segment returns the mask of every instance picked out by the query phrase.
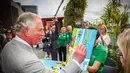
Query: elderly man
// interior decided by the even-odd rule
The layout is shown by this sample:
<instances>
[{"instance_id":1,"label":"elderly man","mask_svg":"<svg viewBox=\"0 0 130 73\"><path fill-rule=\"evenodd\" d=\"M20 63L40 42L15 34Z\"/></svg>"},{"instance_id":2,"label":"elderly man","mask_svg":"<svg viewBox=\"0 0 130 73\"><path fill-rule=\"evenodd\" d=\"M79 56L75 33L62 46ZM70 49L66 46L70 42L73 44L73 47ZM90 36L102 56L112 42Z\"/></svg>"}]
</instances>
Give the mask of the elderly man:
<instances>
[{"instance_id":1,"label":"elderly man","mask_svg":"<svg viewBox=\"0 0 130 73\"><path fill-rule=\"evenodd\" d=\"M67 44L70 44L72 40L72 26L68 25L67 28L67 33L66 31L67 37Z\"/></svg>"},{"instance_id":2,"label":"elderly man","mask_svg":"<svg viewBox=\"0 0 130 73\"><path fill-rule=\"evenodd\" d=\"M33 51L33 50L32 46L40 43L40 41L44 35L43 28L43 26L41 18L37 15L33 13L27 12L26 12L22 14L18 17L15 27L16 27L17 36L14 38L8 43L5 46L1 54L2 66L3 71L6 73L51 73L51 71L46 68L45 67L38 58ZM75 52L74 59L74 60L67 64L65 68L63 68L63 70L59 73L80 73L81 71L79 64L84 60L86 53L86 51L82 45L80 45Z\"/></svg>"}]
</instances>

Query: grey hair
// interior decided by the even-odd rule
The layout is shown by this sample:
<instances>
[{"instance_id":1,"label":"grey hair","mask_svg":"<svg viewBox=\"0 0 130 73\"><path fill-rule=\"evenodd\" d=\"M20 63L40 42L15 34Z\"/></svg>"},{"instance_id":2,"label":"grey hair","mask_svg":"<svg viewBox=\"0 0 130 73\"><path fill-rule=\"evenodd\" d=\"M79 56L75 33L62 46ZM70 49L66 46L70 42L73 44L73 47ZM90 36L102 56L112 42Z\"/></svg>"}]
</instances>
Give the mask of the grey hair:
<instances>
[{"instance_id":1,"label":"grey hair","mask_svg":"<svg viewBox=\"0 0 130 73\"><path fill-rule=\"evenodd\" d=\"M127 53L130 48L130 29L128 29L126 30L120 34L118 35L117 44L120 48L118 49L122 50L124 56L127 56L125 54Z\"/></svg>"},{"instance_id":2,"label":"grey hair","mask_svg":"<svg viewBox=\"0 0 130 73\"><path fill-rule=\"evenodd\" d=\"M33 27L36 21L36 19L41 19L39 16L33 13L29 12L25 12L21 14L18 18L14 27L15 27L17 35L19 32L20 34L21 29L24 28L29 28Z\"/></svg>"},{"instance_id":3,"label":"grey hair","mask_svg":"<svg viewBox=\"0 0 130 73\"><path fill-rule=\"evenodd\" d=\"M124 67L125 73L129 73L130 71L130 60L129 62L130 58L130 28L126 30L122 33L120 34L119 35L117 41L117 46L118 44L119 48L121 51L124 57L124 61L123 61L125 65L124 64L125 69Z\"/></svg>"},{"instance_id":4,"label":"grey hair","mask_svg":"<svg viewBox=\"0 0 130 73\"><path fill-rule=\"evenodd\" d=\"M66 27L72 29L72 27L73 26L69 25Z\"/></svg>"}]
</instances>

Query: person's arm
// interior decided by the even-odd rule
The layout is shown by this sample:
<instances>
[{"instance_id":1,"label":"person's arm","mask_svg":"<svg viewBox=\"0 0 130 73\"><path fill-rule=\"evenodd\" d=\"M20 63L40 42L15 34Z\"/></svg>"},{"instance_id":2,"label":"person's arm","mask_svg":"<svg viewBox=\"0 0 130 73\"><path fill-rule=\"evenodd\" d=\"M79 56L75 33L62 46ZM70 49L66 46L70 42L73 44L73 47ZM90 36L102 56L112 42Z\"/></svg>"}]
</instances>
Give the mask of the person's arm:
<instances>
[{"instance_id":1,"label":"person's arm","mask_svg":"<svg viewBox=\"0 0 130 73\"><path fill-rule=\"evenodd\" d=\"M93 73L97 72L101 64L100 62L96 61L95 61L93 65L88 67L88 71Z\"/></svg>"},{"instance_id":2,"label":"person's arm","mask_svg":"<svg viewBox=\"0 0 130 73\"><path fill-rule=\"evenodd\" d=\"M81 73L82 71L80 67L81 66L79 66L73 61L70 62L62 69L60 73Z\"/></svg>"},{"instance_id":3,"label":"person's arm","mask_svg":"<svg viewBox=\"0 0 130 73\"><path fill-rule=\"evenodd\" d=\"M23 66L22 71L21 73L52 73L51 70L50 70L46 68L45 67L42 63L43 62L33 60L28 62ZM60 73L81 73L81 69L80 66L79 66L73 61L70 62L62 69ZM84 59L86 55L86 49L81 45L79 46L78 47L75 52L74 54L74 58L80 65L81 63Z\"/></svg>"},{"instance_id":4,"label":"person's arm","mask_svg":"<svg viewBox=\"0 0 130 73\"><path fill-rule=\"evenodd\" d=\"M109 45L111 41L110 37L107 35L106 36L106 37L104 41L106 45Z\"/></svg>"},{"instance_id":5,"label":"person's arm","mask_svg":"<svg viewBox=\"0 0 130 73\"><path fill-rule=\"evenodd\" d=\"M23 66L22 71L21 73L52 73L51 70L50 70L46 68L45 67L42 63L43 62L33 60L28 62Z\"/></svg>"},{"instance_id":6,"label":"person's arm","mask_svg":"<svg viewBox=\"0 0 130 73\"><path fill-rule=\"evenodd\" d=\"M102 37L104 36L101 36L102 43L106 45L109 45L111 40L109 36L107 34L105 38Z\"/></svg>"},{"instance_id":7,"label":"person's arm","mask_svg":"<svg viewBox=\"0 0 130 73\"><path fill-rule=\"evenodd\" d=\"M57 40L57 44L60 45L60 44L61 36L60 38L61 34L60 33Z\"/></svg>"},{"instance_id":8,"label":"person's arm","mask_svg":"<svg viewBox=\"0 0 130 73\"><path fill-rule=\"evenodd\" d=\"M101 65L102 63L103 65L107 57L107 55L106 51L101 51L96 57L94 62L93 65L88 67L88 71L93 73L97 72Z\"/></svg>"},{"instance_id":9,"label":"person's arm","mask_svg":"<svg viewBox=\"0 0 130 73\"><path fill-rule=\"evenodd\" d=\"M22 72L20 73L53 73L50 69L46 68L40 61L31 61L24 65L24 68L22 68ZM81 69L80 66L79 66L73 61L69 62L60 72L61 73L81 73Z\"/></svg>"},{"instance_id":10,"label":"person's arm","mask_svg":"<svg viewBox=\"0 0 130 73\"><path fill-rule=\"evenodd\" d=\"M83 45L78 46L74 54L74 60L72 61L67 64L65 68L63 68L63 70L60 73L81 73L82 70L81 69L79 65L82 63L83 60L83 61L86 55L86 50ZM76 60L74 61L74 60ZM76 61L76 62L75 62ZM78 63L78 64L77 64Z\"/></svg>"}]
</instances>

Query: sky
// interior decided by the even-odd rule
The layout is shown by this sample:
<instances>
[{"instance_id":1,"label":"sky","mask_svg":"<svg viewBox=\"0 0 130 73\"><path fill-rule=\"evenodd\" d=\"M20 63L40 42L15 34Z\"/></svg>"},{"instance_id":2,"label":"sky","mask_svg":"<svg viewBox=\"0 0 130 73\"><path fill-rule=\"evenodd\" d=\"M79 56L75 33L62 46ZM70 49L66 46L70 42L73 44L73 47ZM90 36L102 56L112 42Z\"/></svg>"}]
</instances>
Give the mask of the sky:
<instances>
[{"instance_id":1,"label":"sky","mask_svg":"<svg viewBox=\"0 0 130 73\"><path fill-rule=\"evenodd\" d=\"M38 8L38 15L42 17L43 18L54 17L55 14L57 9L60 4L62 0L13 0L13 1L22 3L20 4L22 5L36 5ZM104 6L105 8L108 3L108 0L87 0L87 3L88 7L87 5L86 10L84 16L84 20L90 20L88 21L93 20L94 20L100 17L103 13ZM60 8L58 14L56 15L60 17L64 16L64 11L63 9L67 4L69 0L64 0L64 1L61 7ZM125 3L129 4L130 2L130 0L122 0L126 2Z\"/></svg>"}]
</instances>

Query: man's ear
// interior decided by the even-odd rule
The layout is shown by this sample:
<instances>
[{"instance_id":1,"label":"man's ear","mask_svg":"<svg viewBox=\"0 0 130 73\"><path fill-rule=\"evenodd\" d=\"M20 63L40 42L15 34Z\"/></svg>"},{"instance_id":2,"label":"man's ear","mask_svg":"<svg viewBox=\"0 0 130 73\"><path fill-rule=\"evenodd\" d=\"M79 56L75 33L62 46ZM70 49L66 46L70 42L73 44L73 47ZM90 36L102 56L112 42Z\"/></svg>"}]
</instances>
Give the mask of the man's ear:
<instances>
[{"instance_id":1,"label":"man's ear","mask_svg":"<svg viewBox=\"0 0 130 73\"><path fill-rule=\"evenodd\" d=\"M25 36L29 36L29 29L27 28L23 28L23 31L22 31Z\"/></svg>"}]
</instances>

